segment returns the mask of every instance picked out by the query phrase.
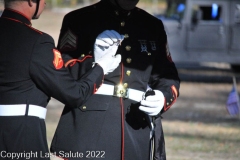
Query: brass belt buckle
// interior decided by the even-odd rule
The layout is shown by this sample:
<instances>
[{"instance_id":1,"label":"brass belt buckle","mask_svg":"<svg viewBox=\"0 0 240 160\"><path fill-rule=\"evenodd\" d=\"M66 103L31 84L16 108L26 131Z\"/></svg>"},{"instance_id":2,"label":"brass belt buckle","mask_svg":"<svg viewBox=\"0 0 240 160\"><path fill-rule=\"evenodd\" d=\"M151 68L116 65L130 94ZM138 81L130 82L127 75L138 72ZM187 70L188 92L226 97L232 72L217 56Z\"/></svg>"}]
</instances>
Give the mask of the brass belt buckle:
<instances>
[{"instance_id":1,"label":"brass belt buckle","mask_svg":"<svg viewBox=\"0 0 240 160\"><path fill-rule=\"evenodd\" d=\"M129 96L128 92L128 88L125 86L121 84L114 86L114 94L112 95L119 97L128 98Z\"/></svg>"}]
</instances>

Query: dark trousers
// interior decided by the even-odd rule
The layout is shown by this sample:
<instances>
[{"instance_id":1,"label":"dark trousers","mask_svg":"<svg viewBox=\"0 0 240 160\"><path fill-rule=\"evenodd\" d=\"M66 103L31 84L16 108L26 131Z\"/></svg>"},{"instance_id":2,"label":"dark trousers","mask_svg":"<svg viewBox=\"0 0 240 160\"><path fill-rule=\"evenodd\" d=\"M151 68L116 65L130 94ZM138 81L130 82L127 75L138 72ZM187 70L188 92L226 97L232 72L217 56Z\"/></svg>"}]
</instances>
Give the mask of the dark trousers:
<instances>
[{"instance_id":1,"label":"dark trousers","mask_svg":"<svg viewBox=\"0 0 240 160\"><path fill-rule=\"evenodd\" d=\"M154 155L154 160L166 160L165 143L163 131L162 127L161 118L162 117L158 117L154 122L155 122L155 137L154 142L155 146Z\"/></svg>"},{"instance_id":2,"label":"dark trousers","mask_svg":"<svg viewBox=\"0 0 240 160\"><path fill-rule=\"evenodd\" d=\"M50 160L51 155L49 154L46 136L46 130L45 121L42 119L37 118L39 117L27 116L0 116L0 159L9 160L7 159L30 160Z\"/></svg>"}]
</instances>

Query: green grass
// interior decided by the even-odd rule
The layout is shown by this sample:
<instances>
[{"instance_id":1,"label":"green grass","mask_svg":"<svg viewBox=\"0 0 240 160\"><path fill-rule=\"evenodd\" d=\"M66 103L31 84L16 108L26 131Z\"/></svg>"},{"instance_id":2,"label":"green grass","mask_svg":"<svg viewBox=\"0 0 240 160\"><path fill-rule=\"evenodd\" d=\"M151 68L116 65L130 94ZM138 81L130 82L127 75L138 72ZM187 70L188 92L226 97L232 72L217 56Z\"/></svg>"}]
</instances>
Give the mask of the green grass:
<instances>
[{"instance_id":1,"label":"green grass","mask_svg":"<svg viewBox=\"0 0 240 160\"><path fill-rule=\"evenodd\" d=\"M213 160L222 159L226 160L228 159L235 160L239 160L240 154L240 125L237 127L233 127L222 124L215 125L211 124L204 124L196 122L167 121L163 121L163 126L165 135L165 139L167 156L172 160L181 160L171 155L177 155L181 157L182 155L182 160L188 159L196 159L207 160L211 159Z\"/></svg>"}]
</instances>

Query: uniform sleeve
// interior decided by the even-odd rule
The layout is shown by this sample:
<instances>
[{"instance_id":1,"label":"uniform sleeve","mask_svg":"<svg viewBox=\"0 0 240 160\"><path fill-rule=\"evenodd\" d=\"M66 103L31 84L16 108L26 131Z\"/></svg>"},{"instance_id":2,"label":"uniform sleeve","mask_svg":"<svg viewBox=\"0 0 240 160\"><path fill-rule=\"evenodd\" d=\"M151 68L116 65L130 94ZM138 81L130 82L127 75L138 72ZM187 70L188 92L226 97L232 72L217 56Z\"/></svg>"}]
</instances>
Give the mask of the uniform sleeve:
<instances>
[{"instance_id":1,"label":"uniform sleeve","mask_svg":"<svg viewBox=\"0 0 240 160\"><path fill-rule=\"evenodd\" d=\"M43 33L36 42L35 46L33 50L32 57L30 65L30 73L31 77L38 87L41 90L50 97L53 97L65 104L72 107L77 107L85 103L88 99L96 90L102 84L103 76L103 71L101 67L97 65L93 68L92 68L78 80L75 81L68 71L63 65L64 63L58 50L54 48L54 43L53 39L49 36Z\"/></svg>"},{"instance_id":2,"label":"uniform sleeve","mask_svg":"<svg viewBox=\"0 0 240 160\"><path fill-rule=\"evenodd\" d=\"M81 38L81 36L79 39L79 33L80 32L76 33L76 27L79 31L78 25L76 25L74 19L72 18L76 16L70 12L69 14L68 14L64 17L62 25L58 43L58 49L61 53L63 59L65 63L64 65L68 68L68 70L74 78L74 79L78 79L84 74L91 68L94 61L93 56L91 53L91 49L90 49L86 51L85 48L86 48L85 44L88 43L88 46L89 45L93 44L89 42L84 42L84 44L80 44Z\"/></svg>"},{"instance_id":3,"label":"uniform sleeve","mask_svg":"<svg viewBox=\"0 0 240 160\"><path fill-rule=\"evenodd\" d=\"M63 35L67 30L67 26L69 26L68 22L67 18L68 20L67 15L69 14L66 14L63 19L61 28L60 33L58 39L57 47L59 50L60 46L60 43L61 39L63 36Z\"/></svg>"},{"instance_id":4,"label":"uniform sleeve","mask_svg":"<svg viewBox=\"0 0 240 160\"><path fill-rule=\"evenodd\" d=\"M163 25L161 22L160 27L157 28L161 30L160 36L159 34L160 51L156 57L153 67L152 74L151 72L150 84L149 84L152 89L156 89L161 91L164 94L165 100L164 106L162 111L160 112L162 113L166 111L174 104L176 100L179 95L180 80L178 74L178 72L174 63L171 58L171 55L168 46L166 33L164 29Z\"/></svg>"},{"instance_id":5,"label":"uniform sleeve","mask_svg":"<svg viewBox=\"0 0 240 160\"><path fill-rule=\"evenodd\" d=\"M62 53L64 52L62 51L61 50L61 49L64 45L63 41L62 40L62 39L64 35L67 31L69 26L68 18L68 14L64 16L60 32L58 40L57 47L61 52Z\"/></svg>"},{"instance_id":6,"label":"uniform sleeve","mask_svg":"<svg viewBox=\"0 0 240 160\"><path fill-rule=\"evenodd\" d=\"M64 16L63 22L61 28L60 35L59 35L57 47L58 49L61 53L66 63L67 61L77 57L79 56L79 54L77 50L77 44L78 38L76 34L72 29L70 22L74 22L74 20L71 20L71 14L68 14Z\"/></svg>"}]
</instances>

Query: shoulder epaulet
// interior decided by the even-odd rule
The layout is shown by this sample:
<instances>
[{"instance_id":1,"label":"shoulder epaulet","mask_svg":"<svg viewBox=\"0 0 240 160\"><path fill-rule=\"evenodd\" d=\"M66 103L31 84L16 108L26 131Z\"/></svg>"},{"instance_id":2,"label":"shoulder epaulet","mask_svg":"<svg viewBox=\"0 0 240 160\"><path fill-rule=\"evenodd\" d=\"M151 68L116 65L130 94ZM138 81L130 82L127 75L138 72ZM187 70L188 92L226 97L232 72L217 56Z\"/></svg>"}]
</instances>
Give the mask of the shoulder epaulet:
<instances>
[{"instance_id":1,"label":"shoulder epaulet","mask_svg":"<svg viewBox=\"0 0 240 160\"><path fill-rule=\"evenodd\" d=\"M20 23L24 25L37 32L41 34L44 34L42 32L38 30L27 24L15 19L6 17L0 17L1 18L3 18L13 21Z\"/></svg>"},{"instance_id":2,"label":"shoulder epaulet","mask_svg":"<svg viewBox=\"0 0 240 160\"><path fill-rule=\"evenodd\" d=\"M144 10L140 8L136 7L136 8L139 13L137 14L139 14L143 17L147 17L144 19L151 20L157 22L162 21L151 14Z\"/></svg>"},{"instance_id":3,"label":"shoulder epaulet","mask_svg":"<svg viewBox=\"0 0 240 160\"><path fill-rule=\"evenodd\" d=\"M72 11L67 14L69 16L74 16L80 14L85 14L86 12L90 12L95 11L97 7L97 3L95 4L93 4L89 6L86 6L82 8L77 9Z\"/></svg>"},{"instance_id":4,"label":"shoulder epaulet","mask_svg":"<svg viewBox=\"0 0 240 160\"><path fill-rule=\"evenodd\" d=\"M26 24L25 25L36 32L40 34L42 34L44 33L34 28L33 27Z\"/></svg>"}]
</instances>

